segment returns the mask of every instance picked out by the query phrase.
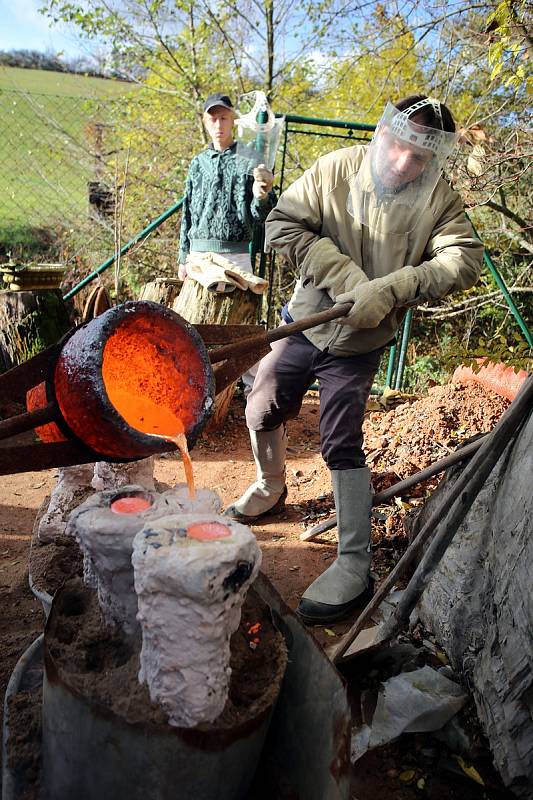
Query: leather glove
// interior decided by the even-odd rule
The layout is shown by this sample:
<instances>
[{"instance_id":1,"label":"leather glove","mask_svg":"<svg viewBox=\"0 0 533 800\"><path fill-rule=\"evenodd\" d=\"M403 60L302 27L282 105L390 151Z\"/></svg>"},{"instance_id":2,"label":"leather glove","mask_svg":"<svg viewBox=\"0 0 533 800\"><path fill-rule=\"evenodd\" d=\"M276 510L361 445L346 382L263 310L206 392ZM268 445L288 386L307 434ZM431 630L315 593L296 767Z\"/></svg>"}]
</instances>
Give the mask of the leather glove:
<instances>
[{"instance_id":1,"label":"leather glove","mask_svg":"<svg viewBox=\"0 0 533 800\"><path fill-rule=\"evenodd\" d=\"M407 266L389 275L372 280L367 283L360 284L353 290L336 296L336 303L352 302L353 306L348 315L339 319L338 324L347 325L357 330L377 327L382 321L395 307L399 307L409 304L416 298L419 285L419 278L413 266Z\"/></svg>"},{"instance_id":2,"label":"leather glove","mask_svg":"<svg viewBox=\"0 0 533 800\"><path fill-rule=\"evenodd\" d=\"M265 164L260 164L253 170L254 182L252 187L252 191L255 198L261 201L266 200L267 197L272 188L274 177L272 172L266 168Z\"/></svg>"}]
</instances>

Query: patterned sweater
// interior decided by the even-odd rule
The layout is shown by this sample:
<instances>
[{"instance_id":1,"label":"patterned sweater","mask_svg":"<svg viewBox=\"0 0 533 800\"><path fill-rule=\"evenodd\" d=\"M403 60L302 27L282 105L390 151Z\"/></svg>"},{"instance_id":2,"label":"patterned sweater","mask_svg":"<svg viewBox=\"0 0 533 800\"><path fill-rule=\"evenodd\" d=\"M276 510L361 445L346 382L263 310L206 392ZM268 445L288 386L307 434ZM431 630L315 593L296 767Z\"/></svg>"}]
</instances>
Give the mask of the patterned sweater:
<instances>
[{"instance_id":1,"label":"patterned sweater","mask_svg":"<svg viewBox=\"0 0 533 800\"><path fill-rule=\"evenodd\" d=\"M248 174L249 162L237 155L235 143L223 151L216 151L212 145L193 159L189 168L182 214L179 255L178 262L183 265L189 252L247 253L252 234L252 227L255 222L262 223L276 203L276 197L272 190L264 201L257 200L252 194L253 176Z\"/></svg>"}]
</instances>

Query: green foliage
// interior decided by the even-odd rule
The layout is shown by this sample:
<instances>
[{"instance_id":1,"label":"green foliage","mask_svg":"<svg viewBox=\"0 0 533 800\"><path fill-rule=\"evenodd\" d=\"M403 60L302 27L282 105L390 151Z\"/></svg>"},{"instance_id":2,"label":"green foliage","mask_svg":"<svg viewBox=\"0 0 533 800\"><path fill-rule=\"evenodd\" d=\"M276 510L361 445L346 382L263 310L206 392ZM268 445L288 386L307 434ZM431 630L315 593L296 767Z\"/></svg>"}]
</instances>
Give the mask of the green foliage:
<instances>
[{"instance_id":1,"label":"green foliage","mask_svg":"<svg viewBox=\"0 0 533 800\"><path fill-rule=\"evenodd\" d=\"M492 67L491 80L499 79L505 86L517 89L523 86L529 95L533 89L533 77L528 63L531 56L531 41L527 33L528 22L531 23L531 6L527 4L525 0L502 0L487 21L487 30L490 34L490 43L488 55L489 62Z\"/></svg>"},{"instance_id":2,"label":"green foliage","mask_svg":"<svg viewBox=\"0 0 533 800\"><path fill-rule=\"evenodd\" d=\"M119 103L107 106L103 149L106 153L104 178L116 198L116 216L96 225L79 204L79 221L61 242L62 250L81 273L100 262L181 196L189 160L205 143L200 120L203 97L220 87L234 95L256 88L266 87L276 111L376 123L386 100L421 91L445 99L463 130L463 149L450 169L450 178L464 196L478 228L526 318L532 311L528 266L533 250L531 211L531 130L527 90L531 89L527 45L531 38L531 10L524 0L505 0L496 7L489 3L440 15L441 5L416 2L400 16L392 1L373 5L371 15L356 15L340 0L294 0L288 15L281 0L256 3L241 1L153 0L111 4L98 0L79 3L47 0L42 9L54 18L72 22L86 35L107 43L120 65L142 84ZM500 295L490 296L495 284L487 272L478 286L467 294L463 312L454 309L455 296L440 303L439 314L454 314L438 321L438 328L474 349L478 337L512 336L517 328ZM134 292L144 279L174 270L180 218L174 217L142 247L121 262L122 292ZM295 179L318 155L340 146L352 145L353 140L290 134L285 165L285 185ZM284 266L274 277L274 306L284 300L296 275ZM422 353L412 375L438 372L438 353ZM475 172L467 167L474 145L481 147ZM74 167L82 177L81 160ZM424 321L428 330L436 323ZM94 136L87 149L94 150Z\"/></svg>"},{"instance_id":3,"label":"green foliage","mask_svg":"<svg viewBox=\"0 0 533 800\"><path fill-rule=\"evenodd\" d=\"M488 363L496 363L503 362L507 367L512 367L515 372L522 370L530 371L533 365L533 352L525 340L517 333L508 336L502 335L487 340L482 337L478 339L476 345L466 348L459 343L455 351L444 356L444 362L451 371L461 364L471 367L474 372L478 372L480 368Z\"/></svg>"}]
</instances>

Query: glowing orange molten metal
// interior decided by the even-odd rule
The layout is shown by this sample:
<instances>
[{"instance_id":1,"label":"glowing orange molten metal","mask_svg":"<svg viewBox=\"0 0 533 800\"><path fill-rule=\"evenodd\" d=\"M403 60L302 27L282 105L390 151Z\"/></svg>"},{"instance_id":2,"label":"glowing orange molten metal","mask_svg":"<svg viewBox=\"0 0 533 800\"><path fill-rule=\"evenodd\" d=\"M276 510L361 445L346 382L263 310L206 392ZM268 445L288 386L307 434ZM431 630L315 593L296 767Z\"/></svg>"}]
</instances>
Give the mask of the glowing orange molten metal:
<instances>
[{"instance_id":1,"label":"glowing orange molten metal","mask_svg":"<svg viewBox=\"0 0 533 800\"><path fill-rule=\"evenodd\" d=\"M223 538L231 535L231 530L226 526L217 522L206 522L202 523L196 523L188 527L187 532L187 536L200 541L211 540Z\"/></svg>"},{"instance_id":2,"label":"glowing orange molten metal","mask_svg":"<svg viewBox=\"0 0 533 800\"><path fill-rule=\"evenodd\" d=\"M189 371L182 368L196 356L193 349L185 346L180 341L166 342L158 331L158 336L150 336L150 332L141 324L134 324L138 320L126 321L109 338L104 348L102 368L102 376L109 400L130 426L142 432L166 437L184 432L195 422L199 411L200 394L196 385L188 380Z\"/></svg>"},{"instance_id":3,"label":"glowing orange molten metal","mask_svg":"<svg viewBox=\"0 0 533 800\"><path fill-rule=\"evenodd\" d=\"M123 514L130 514L139 513L150 507L151 503L143 497L133 496L128 497L122 497L112 502L110 507L112 512Z\"/></svg>"}]
</instances>

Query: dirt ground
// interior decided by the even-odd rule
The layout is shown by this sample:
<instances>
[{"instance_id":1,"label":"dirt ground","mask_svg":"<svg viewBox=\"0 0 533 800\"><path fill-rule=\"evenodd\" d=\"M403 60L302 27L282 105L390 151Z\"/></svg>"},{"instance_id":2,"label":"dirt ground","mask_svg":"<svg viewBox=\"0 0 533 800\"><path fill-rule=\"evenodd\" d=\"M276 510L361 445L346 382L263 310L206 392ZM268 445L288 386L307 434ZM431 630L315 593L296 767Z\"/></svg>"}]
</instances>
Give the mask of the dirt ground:
<instances>
[{"instance_id":1,"label":"dirt ground","mask_svg":"<svg viewBox=\"0 0 533 800\"><path fill-rule=\"evenodd\" d=\"M391 396L385 404L373 400L365 422L365 448L376 492L443 457L471 436L491 429L509 402L473 383L432 387L428 395L419 399ZM319 453L317 393L308 392L299 418L290 424L287 479L289 491L285 513L253 527L263 551L263 570L293 609L305 588L335 558L335 531L328 532L314 542L302 543L298 535L307 527L329 516L333 505L329 475ZM56 470L4 476L0 484L0 598L2 606L0 621L0 689L3 697L12 670L20 655L42 630L43 610L28 587L28 553L34 520L41 503L54 486ZM354 779L354 799L367 800L384 797L402 800L423 797L433 800L507 797L493 774L489 776L495 792L475 783L453 763L450 769L428 766L428 737L402 737L399 743L370 753L357 762ZM200 439L192 454L196 484L218 490L224 505L238 497L255 476L244 419L244 400L237 394L224 428ZM438 481L434 479L405 496L375 510L373 522L373 569L379 578L388 573L406 546L404 516L414 512ZM183 481L183 468L173 455L156 458L156 479L171 485ZM347 630L353 619L338 625L310 629L324 648Z\"/></svg>"}]
</instances>

